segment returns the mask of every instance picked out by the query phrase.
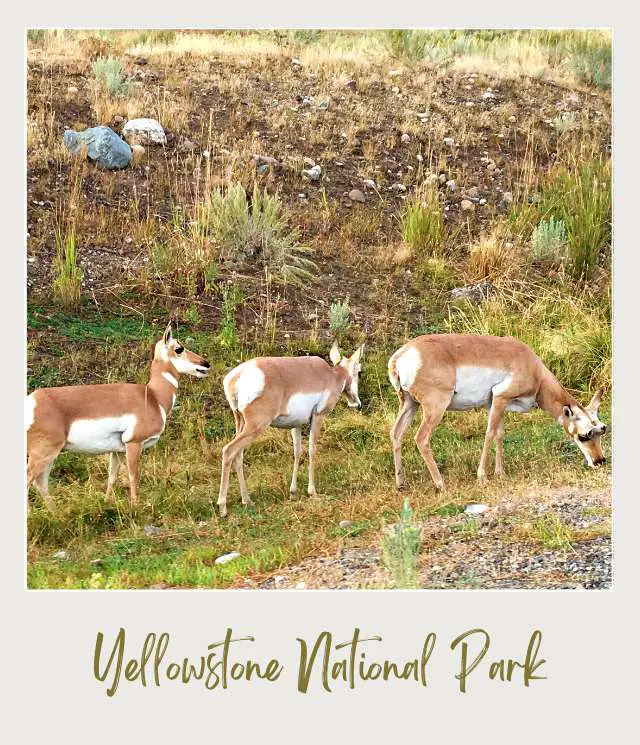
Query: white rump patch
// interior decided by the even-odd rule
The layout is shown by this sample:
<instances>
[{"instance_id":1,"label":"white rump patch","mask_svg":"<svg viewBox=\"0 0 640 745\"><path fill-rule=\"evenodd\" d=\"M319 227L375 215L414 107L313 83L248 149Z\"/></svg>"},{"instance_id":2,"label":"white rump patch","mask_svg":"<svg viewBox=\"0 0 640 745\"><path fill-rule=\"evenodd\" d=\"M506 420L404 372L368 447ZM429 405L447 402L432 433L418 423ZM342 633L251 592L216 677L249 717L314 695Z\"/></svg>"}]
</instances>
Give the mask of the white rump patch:
<instances>
[{"instance_id":1,"label":"white rump patch","mask_svg":"<svg viewBox=\"0 0 640 745\"><path fill-rule=\"evenodd\" d=\"M408 391L415 381L417 373L421 366L421 360L419 352L416 347L410 347L396 358L396 369L400 385L403 390Z\"/></svg>"},{"instance_id":2,"label":"white rump patch","mask_svg":"<svg viewBox=\"0 0 640 745\"><path fill-rule=\"evenodd\" d=\"M117 417L109 417L90 419L78 419L71 423L67 439L65 450L96 454L111 452L125 452L125 445L133 436L137 420L135 414L127 414Z\"/></svg>"},{"instance_id":3,"label":"white rump patch","mask_svg":"<svg viewBox=\"0 0 640 745\"><path fill-rule=\"evenodd\" d=\"M167 415L163 406L159 404L160 412L162 417L163 425L163 429L166 422Z\"/></svg>"},{"instance_id":4,"label":"white rump patch","mask_svg":"<svg viewBox=\"0 0 640 745\"><path fill-rule=\"evenodd\" d=\"M177 389L178 387L178 382L176 378L170 373L166 371L162 371L162 376L173 386Z\"/></svg>"},{"instance_id":5,"label":"white rump patch","mask_svg":"<svg viewBox=\"0 0 640 745\"><path fill-rule=\"evenodd\" d=\"M272 421L271 426L279 428L297 428L309 423L313 415L318 411L322 411L330 394L329 390L310 393L301 393L293 394L289 399L287 403L287 412Z\"/></svg>"},{"instance_id":6,"label":"white rump patch","mask_svg":"<svg viewBox=\"0 0 640 745\"><path fill-rule=\"evenodd\" d=\"M231 406L241 412L263 393L265 385L265 377L264 373L258 366L255 361L251 360L240 365L229 373L225 378L223 384L226 396ZM235 393L231 388L231 383L234 383Z\"/></svg>"},{"instance_id":7,"label":"white rump patch","mask_svg":"<svg viewBox=\"0 0 640 745\"><path fill-rule=\"evenodd\" d=\"M25 403L25 430L28 431L33 424L35 417L35 411L36 401L34 393L30 393L26 398Z\"/></svg>"},{"instance_id":8,"label":"white rump patch","mask_svg":"<svg viewBox=\"0 0 640 745\"><path fill-rule=\"evenodd\" d=\"M504 370L491 368L470 366L461 366L456 369L456 378L454 394L448 407L449 410L460 411L486 406L490 403L492 395L498 395L505 392L511 383L511 374Z\"/></svg>"}]
</instances>

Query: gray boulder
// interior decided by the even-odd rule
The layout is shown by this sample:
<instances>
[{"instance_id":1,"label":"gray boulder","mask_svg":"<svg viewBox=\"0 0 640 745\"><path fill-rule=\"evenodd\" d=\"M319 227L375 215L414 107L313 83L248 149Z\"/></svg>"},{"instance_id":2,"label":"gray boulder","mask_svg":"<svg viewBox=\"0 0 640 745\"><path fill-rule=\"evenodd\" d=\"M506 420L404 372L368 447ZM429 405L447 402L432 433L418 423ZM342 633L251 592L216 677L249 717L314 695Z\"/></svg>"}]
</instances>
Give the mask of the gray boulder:
<instances>
[{"instance_id":1,"label":"gray boulder","mask_svg":"<svg viewBox=\"0 0 640 745\"><path fill-rule=\"evenodd\" d=\"M66 148L74 154L80 155L86 147L86 156L100 167L110 170L122 169L129 165L132 157L132 151L129 145L120 138L111 128L104 126L97 126L80 132L68 130L64 133L63 142Z\"/></svg>"}]
</instances>

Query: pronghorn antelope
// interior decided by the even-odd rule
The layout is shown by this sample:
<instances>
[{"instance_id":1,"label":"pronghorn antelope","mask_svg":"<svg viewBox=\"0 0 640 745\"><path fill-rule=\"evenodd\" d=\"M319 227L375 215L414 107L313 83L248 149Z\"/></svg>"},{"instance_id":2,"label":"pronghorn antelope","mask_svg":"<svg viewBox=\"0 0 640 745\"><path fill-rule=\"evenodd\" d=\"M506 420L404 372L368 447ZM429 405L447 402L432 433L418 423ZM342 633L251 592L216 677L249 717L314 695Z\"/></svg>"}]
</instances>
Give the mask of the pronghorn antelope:
<instances>
[{"instance_id":1,"label":"pronghorn antelope","mask_svg":"<svg viewBox=\"0 0 640 745\"><path fill-rule=\"evenodd\" d=\"M408 342L392 355L388 364L389 378L400 400L400 411L390 433L393 448L396 482L399 489L405 482L401 456L401 442L419 406L422 410L422 422L414 438L437 488L444 489L444 483L430 448L430 438L446 410L460 411L489 406L488 424L477 474L480 481L485 481L491 441L496 441L495 476L503 476L504 411L525 412L537 406L553 416L583 453L588 465L594 467L605 462L600 440L607 428L597 417L602 391L596 393L587 407L581 406L565 389L528 346L513 337L444 334L420 336Z\"/></svg>"},{"instance_id":2,"label":"pronghorn antelope","mask_svg":"<svg viewBox=\"0 0 640 745\"><path fill-rule=\"evenodd\" d=\"M230 470L234 466L238 477L243 505L252 505L243 472L243 451L269 426L290 429L293 441L294 461L290 492L292 498L297 492L297 475L302 446L302 427L310 423L308 478L308 495L315 495L314 464L317 441L324 417L332 411L344 391L349 407L359 408L361 404L358 394L358 381L363 345L349 358L342 356L336 341L330 351L331 366L320 357L261 357L244 362L229 372L223 382L225 395L233 412L236 429L236 437L224 447L222 453L222 469L218 503L220 515L224 517L227 513L226 504Z\"/></svg>"},{"instance_id":3,"label":"pronghorn antelope","mask_svg":"<svg viewBox=\"0 0 640 745\"><path fill-rule=\"evenodd\" d=\"M131 502L136 503L139 478L139 461L142 450L156 444L165 428L166 420L176 400L179 375L185 374L201 378L206 377L210 365L204 358L187 350L173 337L169 323L162 338L156 342L149 383L145 385L124 383L43 388L36 390L26 397L25 413L27 436L27 487L34 481L45 501L49 505L48 478L54 460L62 449L90 454L110 453L107 496L111 494L122 461L120 453L125 453L129 476Z\"/></svg>"}]
</instances>

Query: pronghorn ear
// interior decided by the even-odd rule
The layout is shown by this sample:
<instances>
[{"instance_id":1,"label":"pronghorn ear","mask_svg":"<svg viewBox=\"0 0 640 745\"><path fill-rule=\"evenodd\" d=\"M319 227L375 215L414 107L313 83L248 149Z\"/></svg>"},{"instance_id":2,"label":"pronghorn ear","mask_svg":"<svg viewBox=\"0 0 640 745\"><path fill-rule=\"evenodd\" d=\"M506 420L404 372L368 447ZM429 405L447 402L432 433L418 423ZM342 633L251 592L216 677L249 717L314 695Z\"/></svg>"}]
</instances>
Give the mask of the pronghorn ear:
<instances>
[{"instance_id":1,"label":"pronghorn ear","mask_svg":"<svg viewBox=\"0 0 640 745\"><path fill-rule=\"evenodd\" d=\"M590 413L596 414L600 405L603 391L602 389L598 389L589 403L586 408Z\"/></svg>"},{"instance_id":2,"label":"pronghorn ear","mask_svg":"<svg viewBox=\"0 0 640 745\"><path fill-rule=\"evenodd\" d=\"M351 357L350 360L352 363L356 364L360 362L363 353L364 347L364 342L354 353Z\"/></svg>"},{"instance_id":3,"label":"pronghorn ear","mask_svg":"<svg viewBox=\"0 0 640 745\"><path fill-rule=\"evenodd\" d=\"M171 343L173 337L172 336L172 324L170 321L164 333L163 340L164 344L167 345Z\"/></svg>"},{"instance_id":4,"label":"pronghorn ear","mask_svg":"<svg viewBox=\"0 0 640 745\"><path fill-rule=\"evenodd\" d=\"M563 413L566 418L570 420L574 418L574 415L572 410L570 406L565 405L563 408Z\"/></svg>"},{"instance_id":5,"label":"pronghorn ear","mask_svg":"<svg viewBox=\"0 0 640 745\"><path fill-rule=\"evenodd\" d=\"M333 344L330 351L329 355L330 359L334 366L338 364L342 357L337 340Z\"/></svg>"}]
</instances>

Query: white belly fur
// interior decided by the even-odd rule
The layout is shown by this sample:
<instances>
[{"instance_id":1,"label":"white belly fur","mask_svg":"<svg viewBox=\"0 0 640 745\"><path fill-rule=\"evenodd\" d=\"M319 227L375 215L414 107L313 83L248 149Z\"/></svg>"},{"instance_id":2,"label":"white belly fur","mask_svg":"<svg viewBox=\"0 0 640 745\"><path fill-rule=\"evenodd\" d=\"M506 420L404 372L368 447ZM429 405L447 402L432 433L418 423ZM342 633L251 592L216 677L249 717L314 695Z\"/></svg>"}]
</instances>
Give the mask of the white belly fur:
<instances>
[{"instance_id":1,"label":"white belly fur","mask_svg":"<svg viewBox=\"0 0 640 745\"><path fill-rule=\"evenodd\" d=\"M294 428L303 426L310 423L312 415L318 411L322 411L326 404L329 394L326 390L312 393L300 393L292 395L289 399L286 414L279 416L271 422L271 426L279 428Z\"/></svg>"},{"instance_id":2,"label":"white belly fur","mask_svg":"<svg viewBox=\"0 0 640 745\"><path fill-rule=\"evenodd\" d=\"M498 394L507 389L511 382L511 375L506 371L498 369L469 366L462 366L456 369L456 377L455 390L447 410L460 411L483 407L489 404L493 395Z\"/></svg>"},{"instance_id":3,"label":"white belly fur","mask_svg":"<svg viewBox=\"0 0 640 745\"><path fill-rule=\"evenodd\" d=\"M109 417L93 419L77 419L71 425L67 438L65 449L71 451L97 454L111 452L125 452L125 444L133 435L137 418L132 414L128 414L117 417Z\"/></svg>"}]
</instances>

